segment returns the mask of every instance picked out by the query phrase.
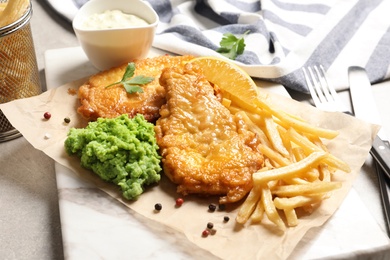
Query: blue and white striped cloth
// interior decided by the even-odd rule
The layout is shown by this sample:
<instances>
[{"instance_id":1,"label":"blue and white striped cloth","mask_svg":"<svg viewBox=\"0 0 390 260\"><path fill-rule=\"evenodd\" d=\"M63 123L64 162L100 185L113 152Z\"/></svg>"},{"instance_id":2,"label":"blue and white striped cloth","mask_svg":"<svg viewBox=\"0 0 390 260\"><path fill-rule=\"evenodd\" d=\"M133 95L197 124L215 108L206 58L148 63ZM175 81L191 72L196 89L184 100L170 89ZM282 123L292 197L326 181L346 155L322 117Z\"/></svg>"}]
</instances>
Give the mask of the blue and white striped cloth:
<instances>
[{"instance_id":1,"label":"blue and white striped cloth","mask_svg":"<svg viewBox=\"0 0 390 260\"><path fill-rule=\"evenodd\" d=\"M349 66L361 66L366 68L372 83L383 81L390 77L390 0L384 0L147 0L159 15L160 21L154 43L154 47L178 54L184 54L222 56L215 51L219 47L219 43L224 33L229 32L241 37L245 31L250 30L249 34L245 36L245 52L237 57L236 62L252 76L276 82L295 90L303 92L308 92L301 68L316 64L322 64L327 71L331 82L340 90L348 87L347 71ZM88 0L73 0L72 4L79 7ZM47 0L49 2L64 3L69 1ZM72 16L63 14L71 20Z\"/></svg>"}]
</instances>

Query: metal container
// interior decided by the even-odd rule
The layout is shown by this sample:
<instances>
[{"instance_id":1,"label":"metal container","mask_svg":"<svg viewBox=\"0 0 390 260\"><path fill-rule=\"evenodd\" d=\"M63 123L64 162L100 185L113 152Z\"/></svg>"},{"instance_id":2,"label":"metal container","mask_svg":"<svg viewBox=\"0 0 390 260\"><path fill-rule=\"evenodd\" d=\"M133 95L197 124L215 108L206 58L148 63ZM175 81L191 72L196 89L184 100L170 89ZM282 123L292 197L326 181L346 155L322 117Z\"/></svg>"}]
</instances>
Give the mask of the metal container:
<instances>
[{"instance_id":1,"label":"metal container","mask_svg":"<svg viewBox=\"0 0 390 260\"><path fill-rule=\"evenodd\" d=\"M20 99L42 94L36 57L30 25L30 21L32 14L31 2L29 7L22 17L13 23L0 28L0 103L5 103L16 99ZM0 142L4 142L21 136L20 132L15 129L0 110ZM1 4L8 1L0 0Z\"/></svg>"}]
</instances>

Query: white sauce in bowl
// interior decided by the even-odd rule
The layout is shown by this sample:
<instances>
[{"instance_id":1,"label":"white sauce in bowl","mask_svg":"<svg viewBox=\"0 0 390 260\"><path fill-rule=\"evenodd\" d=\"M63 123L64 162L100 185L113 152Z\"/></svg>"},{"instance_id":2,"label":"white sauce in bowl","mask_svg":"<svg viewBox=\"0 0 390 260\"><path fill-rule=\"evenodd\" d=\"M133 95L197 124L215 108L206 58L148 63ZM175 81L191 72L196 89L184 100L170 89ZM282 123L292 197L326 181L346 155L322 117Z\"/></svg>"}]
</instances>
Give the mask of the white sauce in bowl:
<instances>
[{"instance_id":1,"label":"white sauce in bowl","mask_svg":"<svg viewBox=\"0 0 390 260\"><path fill-rule=\"evenodd\" d=\"M85 18L82 22L81 29L88 30L111 29L117 29L133 27L137 27L149 25L145 20L135 15L128 14L123 12L119 10L106 10L105 12L91 15L91 16Z\"/></svg>"}]
</instances>

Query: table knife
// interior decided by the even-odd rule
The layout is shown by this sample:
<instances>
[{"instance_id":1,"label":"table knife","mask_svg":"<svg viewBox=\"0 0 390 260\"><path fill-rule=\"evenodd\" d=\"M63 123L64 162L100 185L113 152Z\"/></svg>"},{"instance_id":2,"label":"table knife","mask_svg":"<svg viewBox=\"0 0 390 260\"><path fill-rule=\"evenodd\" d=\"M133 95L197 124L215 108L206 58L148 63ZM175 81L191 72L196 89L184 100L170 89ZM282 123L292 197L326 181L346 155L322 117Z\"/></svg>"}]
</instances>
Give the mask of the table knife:
<instances>
[{"instance_id":1,"label":"table knife","mask_svg":"<svg viewBox=\"0 0 390 260\"><path fill-rule=\"evenodd\" d=\"M376 107L372 92L371 85L365 70L359 67L350 67L348 71L353 110L356 117L365 121L376 124L381 125L381 119ZM374 140L372 148L370 152L375 160L375 169L378 177L379 187L382 203L384 209L387 232L390 238L390 189L389 152L388 140L385 131L381 128Z\"/></svg>"},{"instance_id":2,"label":"table knife","mask_svg":"<svg viewBox=\"0 0 390 260\"><path fill-rule=\"evenodd\" d=\"M374 124L381 125L381 121L372 92L371 85L365 70L360 67L350 67L348 71L350 87L350 91L352 100L354 114L357 118ZM389 179L390 177L390 149L389 142L384 129L382 126L373 142L372 148L370 152L371 154L386 174Z\"/></svg>"}]
</instances>

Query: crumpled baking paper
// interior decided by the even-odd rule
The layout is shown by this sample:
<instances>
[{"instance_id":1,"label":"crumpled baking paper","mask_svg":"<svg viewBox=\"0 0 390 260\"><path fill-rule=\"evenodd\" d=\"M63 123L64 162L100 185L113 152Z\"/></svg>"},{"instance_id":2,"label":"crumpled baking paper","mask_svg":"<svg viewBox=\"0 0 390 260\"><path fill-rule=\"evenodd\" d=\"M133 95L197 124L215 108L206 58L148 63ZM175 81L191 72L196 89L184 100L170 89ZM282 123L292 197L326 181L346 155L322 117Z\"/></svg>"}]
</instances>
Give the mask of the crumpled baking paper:
<instances>
[{"instance_id":1,"label":"crumpled baking paper","mask_svg":"<svg viewBox=\"0 0 390 260\"><path fill-rule=\"evenodd\" d=\"M368 155L373 139L379 127L371 125L343 113L322 112L311 106L274 94L267 94L268 100L285 111L303 118L317 126L338 130L340 134L334 139L326 142L331 153L348 163L352 169L351 173L336 172L335 179L343 182L342 188L334 192L332 196L321 204L312 214L303 216L299 220L299 225L293 228L289 228L284 233L280 231L264 217L262 224L247 224L243 226L236 223L234 219L239 208L239 204L229 206L224 210L217 210L212 213L208 211L208 204L217 203L218 199L213 197L203 198L192 196L185 197L185 203L179 208L175 207L175 201L178 196L175 186L163 177L159 185L147 188L146 192L136 201L132 202L123 200L120 193L114 185L106 183L89 171L82 168L77 157L71 157L66 154L64 147L64 142L71 127L85 127L87 123L76 111L79 105L77 96L73 93L86 79L82 79L50 90L38 96L17 100L4 104L0 104L0 108L14 127L37 149L42 151L59 163L69 168L79 177L93 183L108 194L146 218L165 225L185 235L189 241L218 257L225 259L286 259L301 239L310 228L323 225L338 208L351 188L354 180ZM216 233L206 238L201 235L208 222L213 222ZM153 210L156 202L163 204L163 210L157 213ZM43 115L46 111L52 114L50 120L44 120ZM227 223L222 220L225 214L231 218ZM72 119L69 124L63 122L65 117Z\"/></svg>"}]
</instances>

